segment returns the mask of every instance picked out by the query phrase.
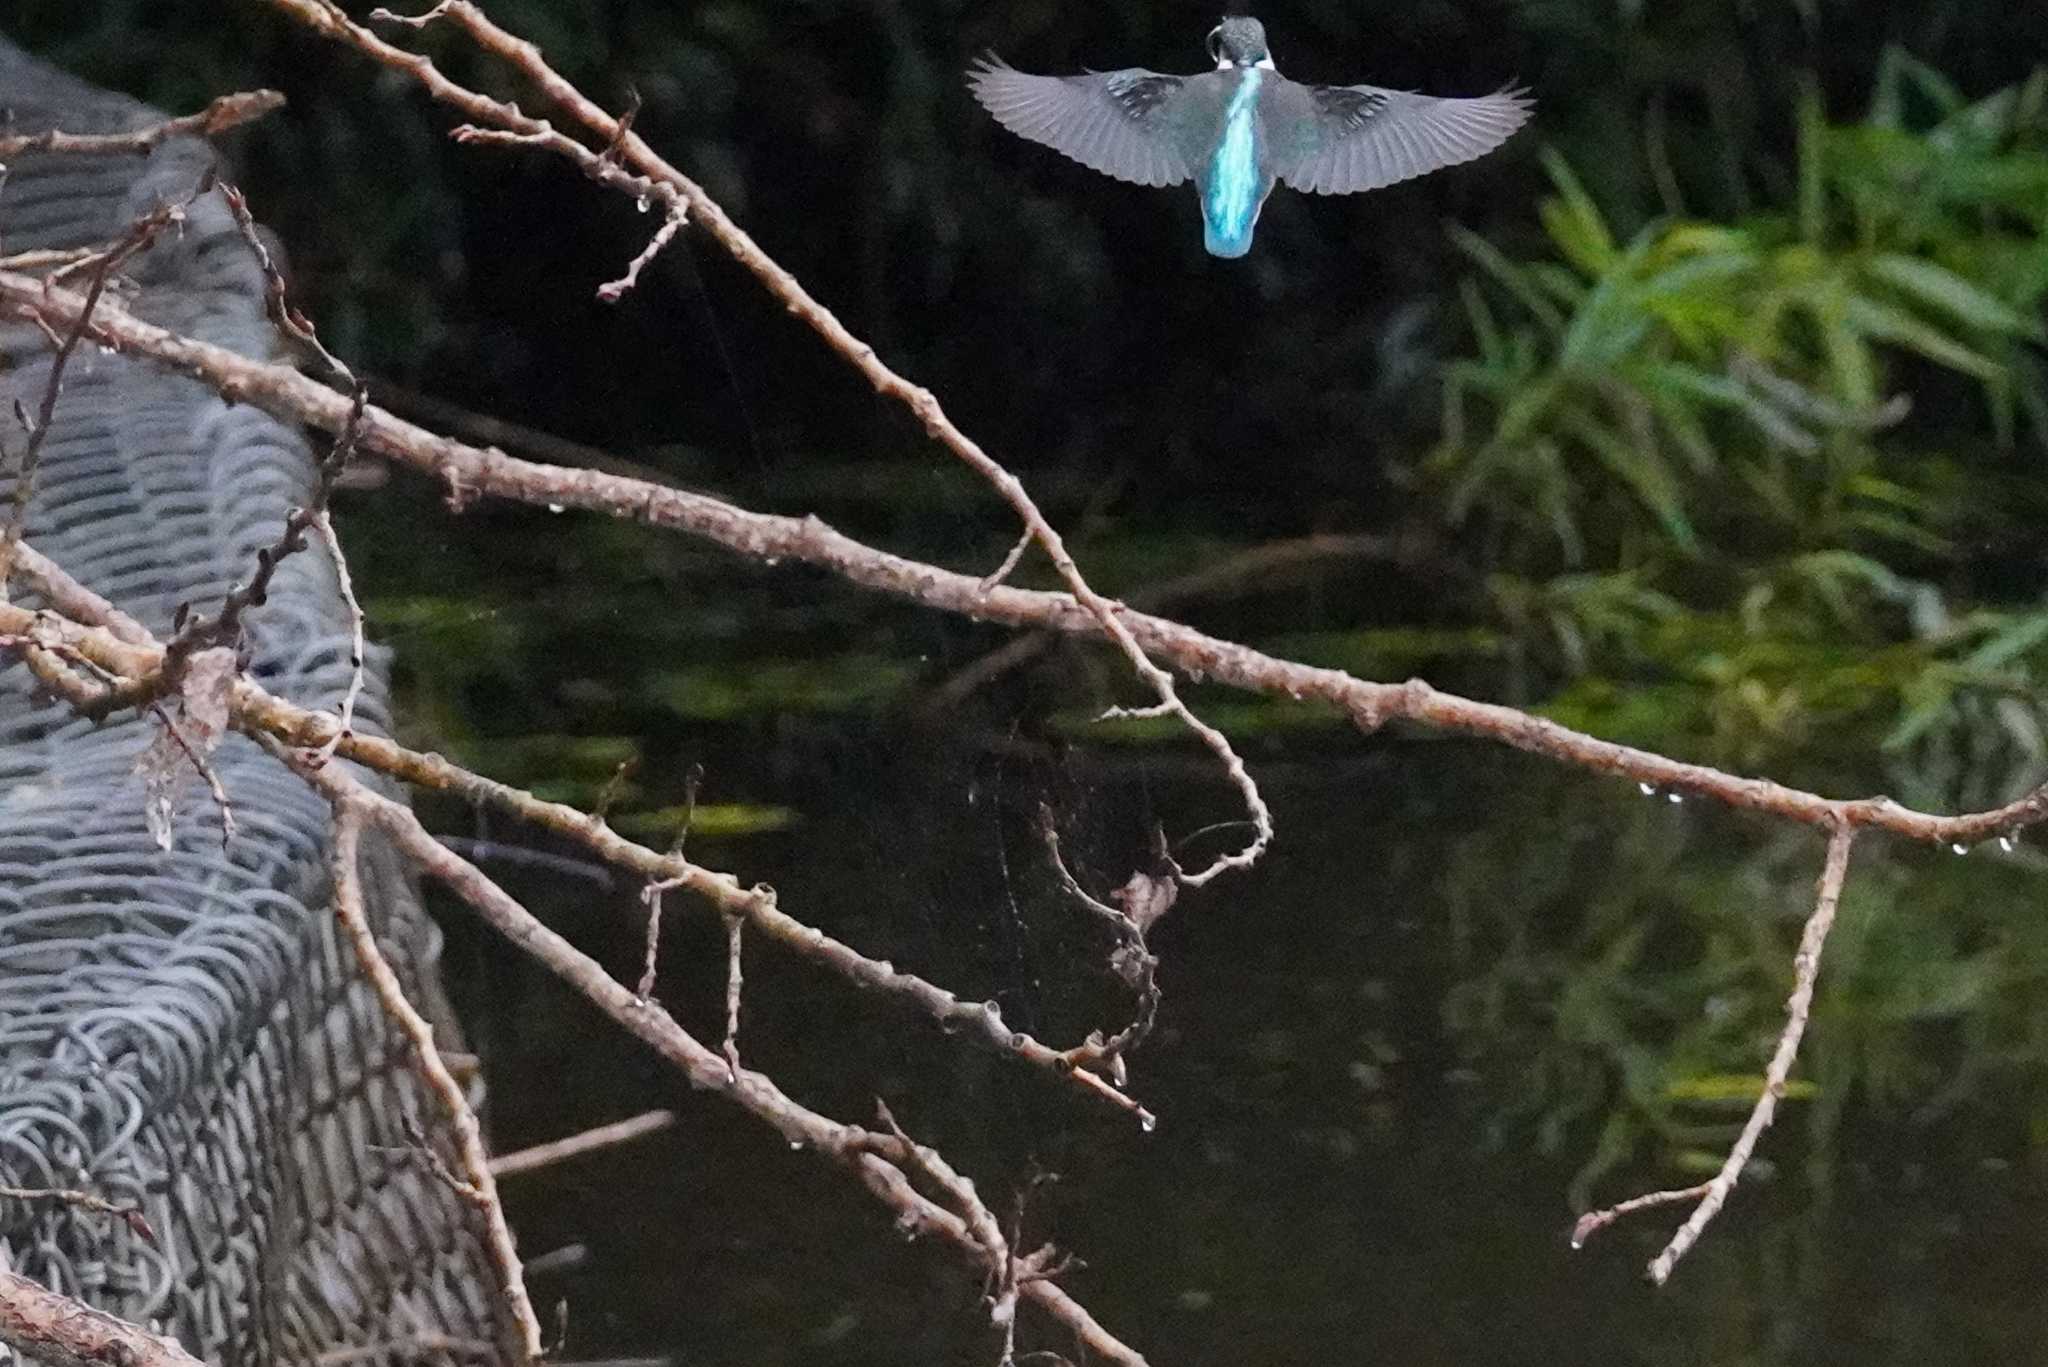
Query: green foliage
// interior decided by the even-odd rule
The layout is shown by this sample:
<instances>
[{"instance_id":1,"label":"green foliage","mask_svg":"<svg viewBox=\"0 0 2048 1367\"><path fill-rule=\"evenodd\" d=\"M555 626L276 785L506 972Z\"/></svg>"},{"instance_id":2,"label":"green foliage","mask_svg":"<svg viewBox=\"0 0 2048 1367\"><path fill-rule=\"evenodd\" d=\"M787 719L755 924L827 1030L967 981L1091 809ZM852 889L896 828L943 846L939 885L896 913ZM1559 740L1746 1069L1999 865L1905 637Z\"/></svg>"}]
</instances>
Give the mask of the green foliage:
<instances>
[{"instance_id":1,"label":"green foliage","mask_svg":"<svg viewBox=\"0 0 2048 1367\"><path fill-rule=\"evenodd\" d=\"M858 710L890 700L918 671L912 662L879 655L843 654L824 659L768 659L754 657L738 662L651 672L642 682L647 699L681 717L706 721L723 721L747 716Z\"/></svg>"},{"instance_id":2,"label":"green foliage","mask_svg":"<svg viewBox=\"0 0 2048 1367\"><path fill-rule=\"evenodd\" d=\"M2010 548L2038 544L2048 429L2042 318L2048 295L2048 75L1969 101L1929 66L1891 50L1861 122L1829 127L1810 87L1795 97L1793 165L1744 211L1716 217L1671 214L1624 233L1560 155L1546 154L1545 252L1522 260L1454 228L1476 273L1460 287L1472 348L1445 366L1443 434L1416 474L1488 574L1482 609L1516 668L1507 684L1562 722L1603 736L1840 791L1883 789L1920 807L1990 807L2048 776L2048 604ZM1790 835L1756 856L1694 838L1702 816L1653 792L1630 804L1566 796L1540 781L1503 798L1486 828L1458 840L1438 887L1454 929L1459 979L1445 1017L1493 1091L1498 1137L1588 1156L1573 1194L1587 1204L1607 1172L1648 1152L1681 1174L1716 1164L1745 1112L1782 1019L1794 938L1810 904L1816 843ZM1965 860L1864 841L1831 943L1795 1093L1818 1174L1851 1107L1881 1110L1892 1124L1951 1115L2041 1082L2040 932L2024 912L2038 894L2038 860L1988 848Z\"/></svg>"},{"instance_id":3,"label":"green foliage","mask_svg":"<svg viewBox=\"0 0 2048 1367\"><path fill-rule=\"evenodd\" d=\"M1970 103L1931 70L1895 49L1886 58L1865 120L1831 128L1809 89L1797 103L1797 164L1784 202L1725 221L1663 217L1624 239L1560 155L1545 153L1555 193L1541 208L1549 253L1517 261L1471 233L1452 230L1479 274L1461 287L1474 352L1446 363L1442 439L1418 471L1449 522L1463 529L1491 569L1489 613L1509 628L1541 675L1571 682L1561 693L1537 683L1560 717L1653 744L1689 738L1711 759L1760 764L1788 743L1861 738L1903 756L1938 747L1985 749L1984 735L2038 758L2041 723L2032 683L2048 662L2038 608L1983 598L1982 548L2018 537L2045 510L2037 480L2015 478L2048 452L2041 313L2048 286L2048 75ZM2038 766L1999 765L2001 789ZM1934 110L1925 127L1908 126L1908 107Z\"/></svg>"},{"instance_id":4,"label":"green foliage","mask_svg":"<svg viewBox=\"0 0 2048 1367\"><path fill-rule=\"evenodd\" d=\"M708 804L698 803L625 813L614 823L624 834L646 842L670 842L682 831L697 839L726 839L779 832L797 825L801 817L789 807L757 804Z\"/></svg>"}]
</instances>

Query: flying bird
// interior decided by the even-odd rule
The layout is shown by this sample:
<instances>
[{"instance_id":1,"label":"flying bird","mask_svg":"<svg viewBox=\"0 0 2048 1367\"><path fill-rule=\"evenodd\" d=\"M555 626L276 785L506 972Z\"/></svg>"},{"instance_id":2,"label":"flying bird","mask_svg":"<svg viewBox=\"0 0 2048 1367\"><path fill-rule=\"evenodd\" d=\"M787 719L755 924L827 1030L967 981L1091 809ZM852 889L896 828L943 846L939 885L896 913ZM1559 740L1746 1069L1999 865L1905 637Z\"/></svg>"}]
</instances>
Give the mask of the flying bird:
<instances>
[{"instance_id":1,"label":"flying bird","mask_svg":"<svg viewBox=\"0 0 2048 1367\"><path fill-rule=\"evenodd\" d=\"M1528 119L1533 103L1524 91L1511 89L1475 98L1441 98L1368 86L1308 86L1279 76L1258 19L1227 16L1207 37L1216 70L1187 77L1135 68L1070 76L1041 76L1018 71L991 54L969 70L969 85L976 99L1007 129L1118 179L1154 187L1195 181L1200 197L1206 249L1218 257L1237 258L1249 251L1260 210L1278 181L1306 192L1337 194L1371 190L1477 158L1499 146Z\"/></svg>"}]
</instances>

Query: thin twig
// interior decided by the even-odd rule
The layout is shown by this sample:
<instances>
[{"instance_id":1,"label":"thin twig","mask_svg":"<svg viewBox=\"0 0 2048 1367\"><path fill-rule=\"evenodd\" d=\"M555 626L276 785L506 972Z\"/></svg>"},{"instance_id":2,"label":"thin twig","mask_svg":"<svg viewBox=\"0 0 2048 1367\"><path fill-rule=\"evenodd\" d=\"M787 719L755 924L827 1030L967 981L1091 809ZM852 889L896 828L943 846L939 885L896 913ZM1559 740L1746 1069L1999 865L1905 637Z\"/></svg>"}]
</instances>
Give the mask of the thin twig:
<instances>
[{"instance_id":1,"label":"thin twig","mask_svg":"<svg viewBox=\"0 0 2048 1367\"><path fill-rule=\"evenodd\" d=\"M905 1133L885 1102L878 1097L875 1103L878 1118L898 1145L895 1155L939 1189L964 1220L983 1250L988 1273L987 1295L992 1323L1005 1333L1006 1359L1013 1357L1015 1312L1019 1289L1016 1264L1010 1244L993 1212L981 1201L971 1181L952 1167L935 1149L916 1143Z\"/></svg>"},{"instance_id":2,"label":"thin twig","mask_svg":"<svg viewBox=\"0 0 2048 1367\"><path fill-rule=\"evenodd\" d=\"M66 367L89 328L102 296L115 272L132 257L150 247L165 228L182 219L189 201L161 203L135 221L119 241L89 259L88 283L75 316L65 329L53 356L34 419L28 419L17 404L16 412L27 427L26 443L16 470L9 516L4 532L0 534L0 593L11 576L15 550L23 538L41 454L52 424ZM204 182L192 197L204 192Z\"/></svg>"},{"instance_id":3,"label":"thin twig","mask_svg":"<svg viewBox=\"0 0 2048 1367\"><path fill-rule=\"evenodd\" d=\"M352 733L353 712L365 682L367 650L364 615L354 592L351 574L332 521L330 504L334 490L347 469L358 441L367 397L367 387L356 380L339 361L332 361L352 387L349 417L322 463L309 521L330 556L336 575L337 587L350 620L350 675L338 713L339 725L333 738L316 753L319 763L330 759L342 739ZM286 309L279 283L280 313ZM265 269L273 271L265 256ZM312 324L305 324L309 337Z\"/></svg>"},{"instance_id":4,"label":"thin twig","mask_svg":"<svg viewBox=\"0 0 2048 1367\"><path fill-rule=\"evenodd\" d=\"M444 844L466 859L480 863L502 863L536 870L589 882L608 891L616 881L610 869L597 862L505 842L448 835L438 837Z\"/></svg>"},{"instance_id":5,"label":"thin twig","mask_svg":"<svg viewBox=\"0 0 2048 1367\"><path fill-rule=\"evenodd\" d=\"M637 90L629 88L626 97L626 103L616 122L616 130L614 136L599 153L599 160L617 162L625 135L631 130L644 104Z\"/></svg>"},{"instance_id":6,"label":"thin twig","mask_svg":"<svg viewBox=\"0 0 2048 1367\"><path fill-rule=\"evenodd\" d=\"M0 1197L30 1202L51 1201L118 1218L140 1237L152 1245L158 1242L156 1233L139 1206L117 1203L87 1191L67 1188L34 1188L0 1184Z\"/></svg>"},{"instance_id":7,"label":"thin twig","mask_svg":"<svg viewBox=\"0 0 2048 1367\"><path fill-rule=\"evenodd\" d=\"M1050 807L1040 804L1040 830L1055 872L1067 894L1110 925L1120 941L1110 957L1111 968L1139 999L1133 1021L1112 1036L1092 1030L1083 1044L1066 1051L1065 1060L1074 1068L1103 1069L1120 1089L1127 1082L1126 1057L1143 1043L1153 1029L1163 997L1156 975L1159 961L1148 948L1146 932L1174 906L1180 884L1170 876L1135 871L1113 896L1119 905L1113 907L1089 894L1066 865L1061 851L1056 824ZM1174 868L1162 833L1155 833L1156 857L1162 869ZM1157 1125L1151 1112L1140 1111L1140 1126L1149 1132Z\"/></svg>"},{"instance_id":8,"label":"thin twig","mask_svg":"<svg viewBox=\"0 0 2048 1367\"><path fill-rule=\"evenodd\" d=\"M38 133L0 136L0 161L31 153L96 154L144 154L171 138L184 135L214 136L278 110L287 102L278 91L263 89L218 97L198 112L125 133L76 134L53 130Z\"/></svg>"},{"instance_id":9,"label":"thin twig","mask_svg":"<svg viewBox=\"0 0 2048 1367\"><path fill-rule=\"evenodd\" d=\"M354 593L350 572L328 510L320 507L312 516L311 525L330 557L336 572L338 589L350 620L350 677L337 713L338 723L334 734L318 753L321 761L330 758L343 739L353 732L354 711L365 682L367 648L365 634L364 615Z\"/></svg>"},{"instance_id":10,"label":"thin twig","mask_svg":"<svg viewBox=\"0 0 2048 1367\"><path fill-rule=\"evenodd\" d=\"M746 921L743 917L727 912L725 919L727 946L727 973L725 1003L725 1029L722 1051L729 1067L736 1077L740 1066L737 1044L741 1006L742 982L742 938Z\"/></svg>"},{"instance_id":11,"label":"thin twig","mask_svg":"<svg viewBox=\"0 0 2048 1367\"><path fill-rule=\"evenodd\" d=\"M307 532L319 530L334 559L339 584L352 619L351 678L343 700L343 713L337 733L319 748L322 762L347 738L355 699L361 688L365 647L360 607L355 601L346 563L330 525L322 529L335 480L344 468L361 434L368 392L358 383L347 398L347 412L328 456L323 460L309 506L289 508L275 543L256 551L257 568L246 583L232 587L213 616L177 622L175 634L165 647L161 681L166 688L177 685L190 658L202 650L238 644L247 612L266 603L275 574L285 560L307 548Z\"/></svg>"},{"instance_id":12,"label":"thin twig","mask_svg":"<svg viewBox=\"0 0 2048 1367\"><path fill-rule=\"evenodd\" d=\"M1574 1231L1574 1247L1623 1214L1698 1197L1698 1204L1661 1252L1650 1263L1646 1272L1652 1281L1661 1286L1729 1198L1763 1133L1772 1123L1779 1100L1783 1097L1808 1020L1826 939L1837 912L1857 828L1844 822L1831 829L1823 869L1818 879L1815 906L1804 926L1794 962L1794 987L1787 1003L1787 1019L1765 1073L1764 1083L1746 1123L1715 1176L1705 1184L1674 1191L1654 1192L1582 1217Z\"/></svg>"},{"instance_id":13,"label":"thin twig","mask_svg":"<svg viewBox=\"0 0 2048 1367\"><path fill-rule=\"evenodd\" d=\"M439 1054L430 1025L407 1000L400 981L377 944L364 901L358 865L360 838L367 816L346 792L334 801L334 824L330 863L334 911L354 949L365 974L389 1016L412 1043L421 1076L449 1113L460 1172L456 1188L475 1205L487 1228L487 1243L519 1341L519 1362L536 1363L544 1352L541 1330L526 1291L515 1246L500 1204L476 1117ZM272 750L304 774L319 767L291 758L280 746Z\"/></svg>"},{"instance_id":14,"label":"thin twig","mask_svg":"<svg viewBox=\"0 0 2048 1367\"><path fill-rule=\"evenodd\" d=\"M0 255L0 269L29 271L73 266L91 258L100 249L90 246L69 248L41 248Z\"/></svg>"},{"instance_id":15,"label":"thin twig","mask_svg":"<svg viewBox=\"0 0 2048 1367\"><path fill-rule=\"evenodd\" d=\"M592 816L599 821L608 821L611 808L626 792L628 783L637 772L640 764L639 756L635 753L620 761L599 792L592 808Z\"/></svg>"},{"instance_id":16,"label":"thin twig","mask_svg":"<svg viewBox=\"0 0 2048 1367\"><path fill-rule=\"evenodd\" d=\"M649 909L645 936L643 972L636 990L641 999L651 998L656 987L663 893L683 885L685 880L677 877L652 882L642 890L642 902ZM677 834L669 849L670 856L680 858L692 826L699 789L704 773L702 763L693 763L686 775L684 785L684 810Z\"/></svg>"},{"instance_id":17,"label":"thin twig","mask_svg":"<svg viewBox=\"0 0 2048 1367\"><path fill-rule=\"evenodd\" d=\"M265 312L288 343L320 362L335 380L350 390L350 415L320 465L318 483L309 509L292 511L273 560L259 556L258 578L251 583L251 603L263 602L263 582L276 563L304 543L294 535L295 521L315 533L330 556L350 625L350 675L338 713L340 726L331 740L308 758L324 763L352 728L354 710L364 684L367 652L363 614L354 592L349 568L331 519L330 506L333 490L347 469L358 438L368 391L348 366L319 340L314 322L291 302L287 283L264 242L241 190L224 180L217 187L263 276ZM215 632L233 631L232 593L215 624Z\"/></svg>"},{"instance_id":18,"label":"thin twig","mask_svg":"<svg viewBox=\"0 0 2048 1367\"><path fill-rule=\"evenodd\" d=\"M1033 534L1027 529L1016 541L995 570L983 577L980 583L983 593L1005 583L1035 539Z\"/></svg>"},{"instance_id":19,"label":"thin twig","mask_svg":"<svg viewBox=\"0 0 2048 1367\"><path fill-rule=\"evenodd\" d=\"M616 303L637 285L641 272L669 243L686 222L686 211L680 206L673 206L648 244L631 261L623 276L599 286L595 294L601 302Z\"/></svg>"},{"instance_id":20,"label":"thin twig","mask_svg":"<svg viewBox=\"0 0 2048 1367\"><path fill-rule=\"evenodd\" d=\"M1593 1235L1624 1216L1643 1210L1698 1199L1708 1194L1711 1183L1704 1182L1691 1187L1655 1191L1622 1201L1612 1206L1586 1213L1575 1223L1569 1242L1574 1250L1582 1248Z\"/></svg>"},{"instance_id":21,"label":"thin twig","mask_svg":"<svg viewBox=\"0 0 2048 1367\"><path fill-rule=\"evenodd\" d=\"M674 1111L654 1109L623 1120L600 1126L566 1137L494 1157L488 1162L492 1176L499 1179L526 1174L593 1152L625 1143L662 1131L672 1126L676 1118Z\"/></svg>"},{"instance_id":22,"label":"thin twig","mask_svg":"<svg viewBox=\"0 0 2048 1367\"><path fill-rule=\"evenodd\" d=\"M686 878L677 877L657 880L642 888L641 898L648 911L644 939L643 970L635 992L643 1000L652 1000L657 984L659 947L664 893L687 884Z\"/></svg>"},{"instance_id":23,"label":"thin twig","mask_svg":"<svg viewBox=\"0 0 2048 1367\"><path fill-rule=\"evenodd\" d=\"M188 737L179 723L161 703L151 703L150 710L192 767L207 785L221 816L221 837L223 850L229 847L238 829L232 803L226 790L206 755Z\"/></svg>"},{"instance_id":24,"label":"thin twig","mask_svg":"<svg viewBox=\"0 0 2048 1367\"><path fill-rule=\"evenodd\" d=\"M361 391L351 369L320 342L313 321L291 303L286 283L261 236L242 192L232 183L220 181L219 190L240 233L256 260L265 282L265 309L274 326L292 343L325 366L333 378L349 389Z\"/></svg>"},{"instance_id":25,"label":"thin twig","mask_svg":"<svg viewBox=\"0 0 2048 1367\"><path fill-rule=\"evenodd\" d=\"M1041 836L1047 847L1051 864L1065 891L1080 904L1106 921L1122 934L1134 929L1123 912L1096 898L1085 890L1067 867L1061 852L1056 824L1050 807L1042 803L1038 812Z\"/></svg>"}]
</instances>

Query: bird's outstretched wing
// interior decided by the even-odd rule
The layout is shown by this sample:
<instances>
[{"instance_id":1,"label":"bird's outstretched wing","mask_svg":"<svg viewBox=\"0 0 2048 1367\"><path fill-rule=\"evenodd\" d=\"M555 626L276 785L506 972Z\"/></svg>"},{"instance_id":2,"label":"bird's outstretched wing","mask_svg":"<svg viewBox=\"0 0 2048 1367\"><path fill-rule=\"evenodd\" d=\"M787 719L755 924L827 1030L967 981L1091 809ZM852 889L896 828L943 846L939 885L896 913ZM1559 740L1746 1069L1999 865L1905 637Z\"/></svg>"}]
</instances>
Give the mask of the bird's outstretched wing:
<instances>
[{"instance_id":1,"label":"bird's outstretched wing","mask_svg":"<svg viewBox=\"0 0 2048 1367\"><path fill-rule=\"evenodd\" d=\"M1440 98L1367 86L1318 86L1282 81L1268 97L1275 127L1289 132L1272 140L1276 173L1285 183L1300 191L1335 194L1375 189L1477 158L1499 146L1528 119L1534 103L1523 90L1507 90L1475 98Z\"/></svg>"},{"instance_id":2,"label":"bird's outstretched wing","mask_svg":"<svg viewBox=\"0 0 2048 1367\"><path fill-rule=\"evenodd\" d=\"M1185 78L1133 69L1060 77L1034 75L1018 71L990 55L969 71L969 85L976 99L1008 130L1050 147L1091 168L1122 180L1155 187L1184 183L1192 174L1161 112L1182 90Z\"/></svg>"}]
</instances>

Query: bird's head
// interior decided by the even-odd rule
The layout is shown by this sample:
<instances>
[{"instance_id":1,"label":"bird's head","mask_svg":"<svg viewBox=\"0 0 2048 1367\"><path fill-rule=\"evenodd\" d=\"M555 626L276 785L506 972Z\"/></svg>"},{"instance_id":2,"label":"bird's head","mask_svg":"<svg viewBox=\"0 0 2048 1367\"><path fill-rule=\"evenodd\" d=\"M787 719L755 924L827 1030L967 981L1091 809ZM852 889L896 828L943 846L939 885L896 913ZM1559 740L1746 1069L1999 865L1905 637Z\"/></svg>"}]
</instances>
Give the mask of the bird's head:
<instances>
[{"instance_id":1,"label":"bird's head","mask_svg":"<svg viewBox=\"0 0 2048 1367\"><path fill-rule=\"evenodd\" d=\"M1258 66L1271 68L1272 63L1263 26L1258 20L1247 16L1230 16L1225 18L1209 33L1207 41L1208 49L1219 70Z\"/></svg>"}]
</instances>

